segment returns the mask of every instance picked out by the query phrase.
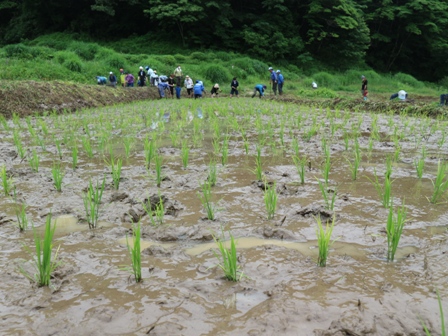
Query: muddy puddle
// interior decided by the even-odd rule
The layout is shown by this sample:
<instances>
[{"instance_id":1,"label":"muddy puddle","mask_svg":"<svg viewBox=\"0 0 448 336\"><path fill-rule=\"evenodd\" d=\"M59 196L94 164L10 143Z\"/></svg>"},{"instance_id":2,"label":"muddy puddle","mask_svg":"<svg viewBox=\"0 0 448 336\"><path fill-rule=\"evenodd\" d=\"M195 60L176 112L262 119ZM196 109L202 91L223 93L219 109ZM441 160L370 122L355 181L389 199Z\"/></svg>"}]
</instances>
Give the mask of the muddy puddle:
<instances>
[{"instance_id":1,"label":"muddy puddle","mask_svg":"<svg viewBox=\"0 0 448 336\"><path fill-rule=\"evenodd\" d=\"M447 160L446 121L402 115L357 113L337 110L317 110L290 104L243 99L235 100L220 99L197 101L151 101L101 109L6 120L0 127L0 170L3 166L12 186L8 196L0 195L0 334L7 335L303 335L331 336L354 335L425 335L420 320L424 321L433 335L441 335L440 314L435 290L439 289L444 310L448 312L447 239L448 210L445 193L431 203L439 163ZM31 262L34 246L32 225L39 236L50 213L56 228L53 246L59 249L60 266L55 270L50 287L38 287L23 275L19 269L34 273ZM386 224L389 213L380 196L388 166L391 170L393 210L405 205L407 217L394 262L387 262ZM219 267L213 235L227 241L229 230L237 240L238 260L244 275L239 282L228 282ZM325 221L335 219L327 267L317 267L316 216ZM129 270L131 264L126 242L132 243L132 225L140 220L142 228L142 283L136 284ZM96 229L90 229L83 199L90 181L101 184L104 177L105 183ZM215 220L208 219L201 200L203 182L210 179L211 162L216 162L216 183L210 190ZM268 221L264 193L266 186L274 186L278 199L275 215ZM19 232L16 215L20 205L25 205L30 227L24 232ZM110 162L122 159L122 170L118 190L114 187ZM63 173L62 192L56 191L52 170L58 163ZM160 217L148 215L145 206L154 210L161 199L164 207ZM353 163L357 146L360 158L356 179L353 178ZM325 185L326 150L330 155L330 168ZM416 165L420 158L424 162L421 178L417 176ZM262 180L256 178L258 152ZM304 163L304 185L299 172L301 159ZM150 156L150 141L155 143L155 156ZM156 157L160 160L161 174L158 181Z\"/></svg>"}]
</instances>

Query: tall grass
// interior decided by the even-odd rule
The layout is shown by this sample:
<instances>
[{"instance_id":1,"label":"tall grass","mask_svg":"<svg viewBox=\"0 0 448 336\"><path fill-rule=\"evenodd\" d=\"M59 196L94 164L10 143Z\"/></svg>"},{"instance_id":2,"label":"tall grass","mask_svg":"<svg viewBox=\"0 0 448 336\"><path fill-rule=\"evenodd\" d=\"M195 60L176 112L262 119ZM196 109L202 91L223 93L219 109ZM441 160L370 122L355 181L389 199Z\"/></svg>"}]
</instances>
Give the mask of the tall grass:
<instances>
[{"instance_id":1,"label":"tall grass","mask_svg":"<svg viewBox=\"0 0 448 336\"><path fill-rule=\"evenodd\" d=\"M214 251L213 252L219 261L220 262L218 265L223 271L227 279L231 281L237 282L243 277L243 273L240 269L238 262L236 247L236 243L233 236L229 231L230 243L230 248L226 248L224 241L224 231L221 238L223 239L219 239L213 234L213 238L219 250L219 254Z\"/></svg>"},{"instance_id":2,"label":"tall grass","mask_svg":"<svg viewBox=\"0 0 448 336\"><path fill-rule=\"evenodd\" d=\"M396 251L400 240L406 218L407 212L403 201L401 208L398 208L395 216L392 203L389 208L389 212L386 226L387 240L388 249L387 250L387 261L393 261L395 256Z\"/></svg>"},{"instance_id":3,"label":"tall grass","mask_svg":"<svg viewBox=\"0 0 448 336\"><path fill-rule=\"evenodd\" d=\"M133 242L132 247L128 240L128 236L126 236L127 247L131 257L132 267L132 273L136 282L138 283L142 281L141 264L141 226L140 221L135 225L133 227Z\"/></svg>"},{"instance_id":4,"label":"tall grass","mask_svg":"<svg viewBox=\"0 0 448 336\"><path fill-rule=\"evenodd\" d=\"M35 250L35 257L33 263L36 272L33 276L27 272L22 268L20 269L23 274L32 281L36 281L39 286L49 286L50 284L51 276L53 272L61 263L56 261L59 249L59 246L53 258L52 257L53 243L52 243L54 234L56 227L56 222L52 228L51 221L51 213L47 217L45 226L44 237L42 238L38 236L37 230L33 228L34 232Z\"/></svg>"},{"instance_id":5,"label":"tall grass","mask_svg":"<svg viewBox=\"0 0 448 336\"><path fill-rule=\"evenodd\" d=\"M331 241L331 237L332 233L334 227L335 217L333 216L331 225L329 225L327 221L326 226L324 230L320 216L316 216L316 220L317 223L316 234L318 242L318 258L317 262L318 266L322 267L326 266L330 246L331 246L334 241L335 240Z\"/></svg>"}]
</instances>

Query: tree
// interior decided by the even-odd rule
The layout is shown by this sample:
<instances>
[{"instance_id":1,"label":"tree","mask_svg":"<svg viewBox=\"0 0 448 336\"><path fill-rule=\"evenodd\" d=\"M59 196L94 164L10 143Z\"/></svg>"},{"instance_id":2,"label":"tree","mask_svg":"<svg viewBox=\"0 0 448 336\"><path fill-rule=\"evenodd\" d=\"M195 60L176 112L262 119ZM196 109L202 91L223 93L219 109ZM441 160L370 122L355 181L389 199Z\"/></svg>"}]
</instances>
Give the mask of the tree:
<instances>
[{"instance_id":1,"label":"tree","mask_svg":"<svg viewBox=\"0 0 448 336\"><path fill-rule=\"evenodd\" d=\"M163 30L170 27L170 23L173 22L176 24L184 46L186 45L186 30L191 24L199 21L205 18L204 9L204 1L198 0L149 0L150 9L144 11L155 21L158 21Z\"/></svg>"}]
</instances>

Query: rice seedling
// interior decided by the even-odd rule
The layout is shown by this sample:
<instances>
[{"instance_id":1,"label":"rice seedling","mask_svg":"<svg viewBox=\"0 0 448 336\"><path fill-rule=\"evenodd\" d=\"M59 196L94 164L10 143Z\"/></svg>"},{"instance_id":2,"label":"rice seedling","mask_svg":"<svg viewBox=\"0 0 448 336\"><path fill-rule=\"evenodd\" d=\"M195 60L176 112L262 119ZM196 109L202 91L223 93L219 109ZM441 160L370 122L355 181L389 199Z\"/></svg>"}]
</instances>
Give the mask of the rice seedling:
<instances>
[{"instance_id":1,"label":"rice seedling","mask_svg":"<svg viewBox=\"0 0 448 336\"><path fill-rule=\"evenodd\" d=\"M38 172L39 168L39 166L40 160L38 155L36 151L33 148L32 153L32 155L30 159L29 158L29 163L31 168L34 172Z\"/></svg>"},{"instance_id":2,"label":"rice seedling","mask_svg":"<svg viewBox=\"0 0 448 336\"><path fill-rule=\"evenodd\" d=\"M326 144L325 143L324 149L325 159L323 165L322 174L326 184L328 184L329 177L329 173L331 169L331 162L330 149L328 145Z\"/></svg>"},{"instance_id":3,"label":"rice seedling","mask_svg":"<svg viewBox=\"0 0 448 336\"><path fill-rule=\"evenodd\" d=\"M0 168L0 175L3 191L5 196L8 196L10 192L13 188L13 182L11 177L8 177L8 176L5 165Z\"/></svg>"},{"instance_id":4,"label":"rice seedling","mask_svg":"<svg viewBox=\"0 0 448 336\"><path fill-rule=\"evenodd\" d=\"M334 205L337 194L336 190L333 190L331 199L329 199L328 192L327 184L323 183L319 180L318 181L318 185L324 199L325 205L327 209L332 211L334 209Z\"/></svg>"},{"instance_id":5,"label":"rice seedling","mask_svg":"<svg viewBox=\"0 0 448 336\"><path fill-rule=\"evenodd\" d=\"M5 131L9 131L10 129L9 125L6 119L3 115L0 115L0 122L2 126Z\"/></svg>"},{"instance_id":6,"label":"rice seedling","mask_svg":"<svg viewBox=\"0 0 448 336\"><path fill-rule=\"evenodd\" d=\"M391 199L391 188L392 182L390 178L390 174L386 172L383 186L379 183L379 179L374 168L374 173L375 179L373 180L368 177L367 177L374 186L378 194L383 206L386 208L389 208Z\"/></svg>"},{"instance_id":7,"label":"rice seedling","mask_svg":"<svg viewBox=\"0 0 448 336\"><path fill-rule=\"evenodd\" d=\"M132 247L128 239L128 237L126 234L126 239L127 247L131 257L131 261L132 265L131 272L134 276L135 281L138 283L142 281L141 264L141 226L140 221L135 225L133 225L133 231L132 229L133 236L133 240Z\"/></svg>"},{"instance_id":8,"label":"rice seedling","mask_svg":"<svg viewBox=\"0 0 448 336\"><path fill-rule=\"evenodd\" d=\"M20 135L18 130L14 128L13 133L13 140L20 158L23 159L25 156L26 151L24 150Z\"/></svg>"},{"instance_id":9,"label":"rice seedling","mask_svg":"<svg viewBox=\"0 0 448 336\"><path fill-rule=\"evenodd\" d=\"M437 174L435 180L432 181L434 189L433 192L432 196L430 200L431 203L436 204L439 200L445 193L448 188L448 179L446 179L446 174L447 166L446 164L442 164L440 160L439 159Z\"/></svg>"},{"instance_id":10,"label":"rice seedling","mask_svg":"<svg viewBox=\"0 0 448 336\"><path fill-rule=\"evenodd\" d=\"M182 141L181 155L183 168L186 169L188 165L190 148L189 149L187 140L183 140L185 141Z\"/></svg>"},{"instance_id":11,"label":"rice seedling","mask_svg":"<svg viewBox=\"0 0 448 336\"><path fill-rule=\"evenodd\" d=\"M72 148L72 169L75 170L77 166L78 158L78 150L76 142L74 142Z\"/></svg>"},{"instance_id":12,"label":"rice seedling","mask_svg":"<svg viewBox=\"0 0 448 336\"><path fill-rule=\"evenodd\" d=\"M240 265L238 265L238 261L236 247L236 242L233 236L229 230L230 243L230 247L228 249L225 245L224 241L225 237L224 232L222 232L222 238L218 239L214 234L213 238L219 250L219 255L217 252L213 251L216 257L219 261L218 266L222 269L224 273L226 278L231 281L237 282L244 276L242 271L240 269Z\"/></svg>"},{"instance_id":13,"label":"rice seedling","mask_svg":"<svg viewBox=\"0 0 448 336\"><path fill-rule=\"evenodd\" d=\"M414 165L416 170L417 176L420 180L422 178L425 164L426 152L426 150L424 146L422 149L421 157L417 159L414 160Z\"/></svg>"},{"instance_id":14,"label":"rice seedling","mask_svg":"<svg viewBox=\"0 0 448 336\"><path fill-rule=\"evenodd\" d=\"M180 139L180 134L178 132L174 131L175 132L170 132L170 136L172 144L173 147L177 147L179 143Z\"/></svg>"},{"instance_id":15,"label":"rice seedling","mask_svg":"<svg viewBox=\"0 0 448 336\"><path fill-rule=\"evenodd\" d=\"M62 153L61 144L61 140L57 139L53 134L53 140L55 144L57 150L57 154L58 154L60 160L62 160Z\"/></svg>"},{"instance_id":16,"label":"rice seedling","mask_svg":"<svg viewBox=\"0 0 448 336\"><path fill-rule=\"evenodd\" d=\"M130 136L126 136L122 138L124 150L125 152L125 156L127 160L130 156L130 153L132 148L134 144L134 139Z\"/></svg>"},{"instance_id":17,"label":"rice seedling","mask_svg":"<svg viewBox=\"0 0 448 336\"><path fill-rule=\"evenodd\" d=\"M56 227L56 222L52 228L51 221L51 212L47 217L45 227L44 237L42 238L38 236L37 231L33 227L35 246L35 256L33 261L33 265L36 271L34 275L30 274L21 267L20 270L22 274L32 281L36 281L39 286L49 286L50 284L51 276L54 270L59 266L61 262L56 261L59 249L58 247L53 258L52 257L53 243L52 243L54 234Z\"/></svg>"},{"instance_id":18,"label":"rice seedling","mask_svg":"<svg viewBox=\"0 0 448 336\"><path fill-rule=\"evenodd\" d=\"M221 150L221 146L220 143L219 138L213 138L212 143L213 148L213 152L216 156L217 155L219 154Z\"/></svg>"},{"instance_id":19,"label":"rice seedling","mask_svg":"<svg viewBox=\"0 0 448 336\"><path fill-rule=\"evenodd\" d=\"M406 218L407 212L403 201L401 208L398 208L395 216L392 203L389 208L389 212L386 226L387 242L388 247L387 252L387 261L393 261L403 229Z\"/></svg>"},{"instance_id":20,"label":"rice seedling","mask_svg":"<svg viewBox=\"0 0 448 336\"><path fill-rule=\"evenodd\" d=\"M436 289L436 290L438 301L440 315L441 325L442 330L440 335L442 336L446 336L446 332L444 316L443 308L441 298L438 289ZM428 328L420 318L420 320L422 325L427 336L431 336L431 334Z\"/></svg>"},{"instance_id":21,"label":"rice seedling","mask_svg":"<svg viewBox=\"0 0 448 336\"><path fill-rule=\"evenodd\" d=\"M301 158L300 158L297 156L293 156L293 161L295 165L300 178L300 183L303 184L305 183L305 168L308 160L307 159L305 156Z\"/></svg>"},{"instance_id":22,"label":"rice seedling","mask_svg":"<svg viewBox=\"0 0 448 336\"><path fill-rule=\"evenodd\" d=\"M441 132L441 136L437 143L439 148L440 149L444 144L446 140L446 133L445 129L442 129Z\"/></svg>"},{"instance_id":23,"label":"rice seedling","mask_svg":"<svg viewBox=\"0 0 448 336\"><path fill-rule=\"evenodd\" d=\"M257 155L255 159L255 167L254 171L257 179L259 181L261 181L263 177L262 165L261 160L261 148L258 144L256 148L257 154Z\"/></svg>"},{"instance_id":24,"label":"rice seedling","mask_svg":"<svg viewBox=\"0 0 448 336\"><path fill-rule=\"evenodd\" d=\"M163 177L162 174L162 165L163 159L161 155L156 155L154 160L155 164L156 180L157 187L160 187Z\"/></svg>"},{"instance_id":25,"label":"rice seedling","mask_svg":"<svg viewBox=\"0 0 448 336\"><path fill-rule=\"evenodd\" d=\"M142 204L142 206L145 211L149 217L152 225L155 226L163 224L165 211L163 200L161 196L159 194L159 201L155 206L153 210L152 205L149 199L146 205L144 201Z\"/></svg>"},{"instance_id":26,"label":"rice seedling","mask_svg":"<svg viewBox=\"0 0 448 336\"><path fill-rule=\"evenodd\" d=\"M267 212L267 219L269 220L273 218L275 214L277 206L278 195L277 194L276 187L276 183L274 183L270 186L267 185L269 184L265 181L264 199L265 205Z\"/></svg>"},{"instance_id":27,"label":"rice seedling","mask_svg":"<svg viewBox=\"0 0 448 336\"><path fill-rule=\"evenodd\" d=\"M229 138L227 137L225 137L222 144L221 151L221 163L224 167L227 164L228 160L228 150Z\"/></svg>"},{"instance_id":28,"label":"rice seedling","mask_svg":"<svg viewBox=\"0 0 448 336\"><path fill-rule=\"evenodd\" d=\"M291 147L295 156L295 157L299 157L300 151L300 149L298 141L296 137L295 136L292 140L291 145Z\"/></svg>"},{"instance_id":29,"label":"rice seedling","mask_svg":"<svg viewBox=\"0 0 448 336\"><path fill-rule=\"evenodd\" d=\"M39 119L38 122L39 126L40 126L42 131L45 136L49 135L48 134L48 128L46 123L43 119Z\"/></svg>"},{"instance_id":30,"label":"rice seedling","mask_svg":"<svg viewBox=\"0 0 448 336\"><path fill-rule=\"evenodd\" d=\"M323 227L321 218L319 216L315 217L317 224L316 233L318 244L318 254L317 265L321 267L326 267L330 247L335 241L331 241L331 237L334 226L335 216L333 216L331 226L327 221L325 229Z\"/></svg>"},{"instance_id":31,"label":"rice seedling","mask_svg":"<svg viewBox=\"0 0 448 336\"><path fill-rule=\"evenodd\" d=\"M64 175L61 170L60 164L58 163L53 163L52 172L53 179L53 183L57 191L60 192L62 191L62 182Z\"/></svg>"},{"instance_id":32,"label":"rice seedling","mask_svg":"<svg viewBox=\"0 0 448 336\"><path fill-rule=\"evenodd\" d=\"M83 147L86 153L89 158L93 158L93 150L91 142L89 137L88 135L86 136L81 138L82 144Z\"/></svg>"},{"instance_id":33,"label":"rice seedling","mask_svg":"<svg viewBox=\"0 0 448 336\"><path fill-rule=\"evenodd\" d=\"M211 198L212 198L211 191L211 187L210 183L207 181L201 185L201 189L202 193L199 193L199 197L206 213L207 217L207 219L212 220L216 219L215 218L215 207L213 203L212 205Z\"/></svg>"},{"instance_id":34,"label":"rice seedling","mask_svg":"<svg viewBox=\"0 0 448 336\"><path fill-rule=\"evenodd\" d=\"M216 162L215 160L211 160L209 164L208 175L207 181L210 183L210 186L214 186L216 185L217 177L217 167Z\"/></svg>"},{"instance_id":35,"label":"rice seedling","mask_svg":"<svg viewBox=\"0 0 448 336\"><path fill-rule=\"evenodd\" d=\"M122 161L119 157L115 162L113 155L111 153L111 158L109 164L111 171L113 183L114 188L117 190L119 189L120 179L121 179L122 165Z\"/></svg>"},{"instance_id":36,"label":"rice seedling","mask_svg":"<svg viewBox=\"0 0 448 336\"><path fill-rule=\"evenodd\" d=\"M35 138L36 136L36 132L33 127L31 123L31 120L29 116L26 119L26 121L29 133L32 138Z\"/></svg>"},{"instance_id":37,"label":"rice seedling","mask_svg":"<svg viewBox=\"0 0 448 336\"><path fill-rule=\"evenodd\" d=\"M359 167L361 161L361 157L359 145L358 141L355 141L354 158L353 162L352 162L347 159L348 162L351 168L352 175L352 179L355 180L357 179L357 175Z\"/></svg>"},{"instance_id":38,"label":"rice seedling","mask_svg":"<svg viewBox=\"0 0 448 336\"><path fill-rule=\"evenodd\" d=\"M150 168L150 164L156 155L156 147L155 140L152 140L148 138L145 138L144 142L144 146L145 162L148 169Z\"/></svg>"},{"instance_id":39,"label":"rice seedling","mask_svg":"<svg viewBox=\"0 0 448 336\"><path fill-rule=\"evenodd\" d=\"M15 214L16 212L17 225L20 231L25 231L28 227L29 222L28 219L26 212L26 208L27 208L26 204L22 203L24 204L16 205Z\"/></svg>"},{"instance_id":40,"label":"rice seedling","mask_svg":"<svg viewBox=\"0 0 448 336\"><path fill-rule=\"evenodd\" d=\"M344 130L343 139L344 143L344 147L345 151L347 151L349 146L349 142L350 136L349 132L345 131Z\"/></svg>"},{"instance_id":41,"label":"rice seedling","mask_svg":"<svg viewBox=\"0 0 448 336\"><path fill-rule=\"evenodd\" d=\"M105 178L103 178L103 182L100 186L97 180L96 186L95 188L90 180L89 185L87 189L87 193L83 193L82 199L83 198L84 207L86 214L86 218L90 229L95 229L97 226L99 216L99 212L102 196L105 186Z\"/></svg>"}]
</instances>

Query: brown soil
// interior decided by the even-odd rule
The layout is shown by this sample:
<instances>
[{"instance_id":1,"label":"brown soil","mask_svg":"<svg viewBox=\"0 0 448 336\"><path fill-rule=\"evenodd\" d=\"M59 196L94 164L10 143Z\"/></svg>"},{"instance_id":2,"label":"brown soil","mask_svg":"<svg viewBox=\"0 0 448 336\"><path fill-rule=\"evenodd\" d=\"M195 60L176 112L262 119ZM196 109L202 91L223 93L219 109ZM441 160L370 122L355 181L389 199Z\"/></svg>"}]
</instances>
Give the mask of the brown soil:
<instances>
[{"instance_id":1,"label":"brown soil","mask_svg":"<svg viewBox=\"0 0 448 336\"><path fill-rule=\"evenodd\" d=\"M60 112L64 110L73 111L87 108L98 107L149 99L160 99L157 89L152 87L138 88L124 88L120 87L114 88L108 86L88 85L76 83L55 81L48 82L28 81L0 81L0 113L9 119L14 112L23 117L31 114L55 111ZM274 97L267 94L266 99L295 103L299 105L339 108L361 111L392 111L396 113L405 112L409 114L422 114L434 116L447 113L446 109L440 107L436 104L437 98L424 96L416 96L408 102L389 101L383 97L378 97L367 102L358 99L348 98L326 99L313 99L287 95Z\"/></svg>"}]
</instances>

